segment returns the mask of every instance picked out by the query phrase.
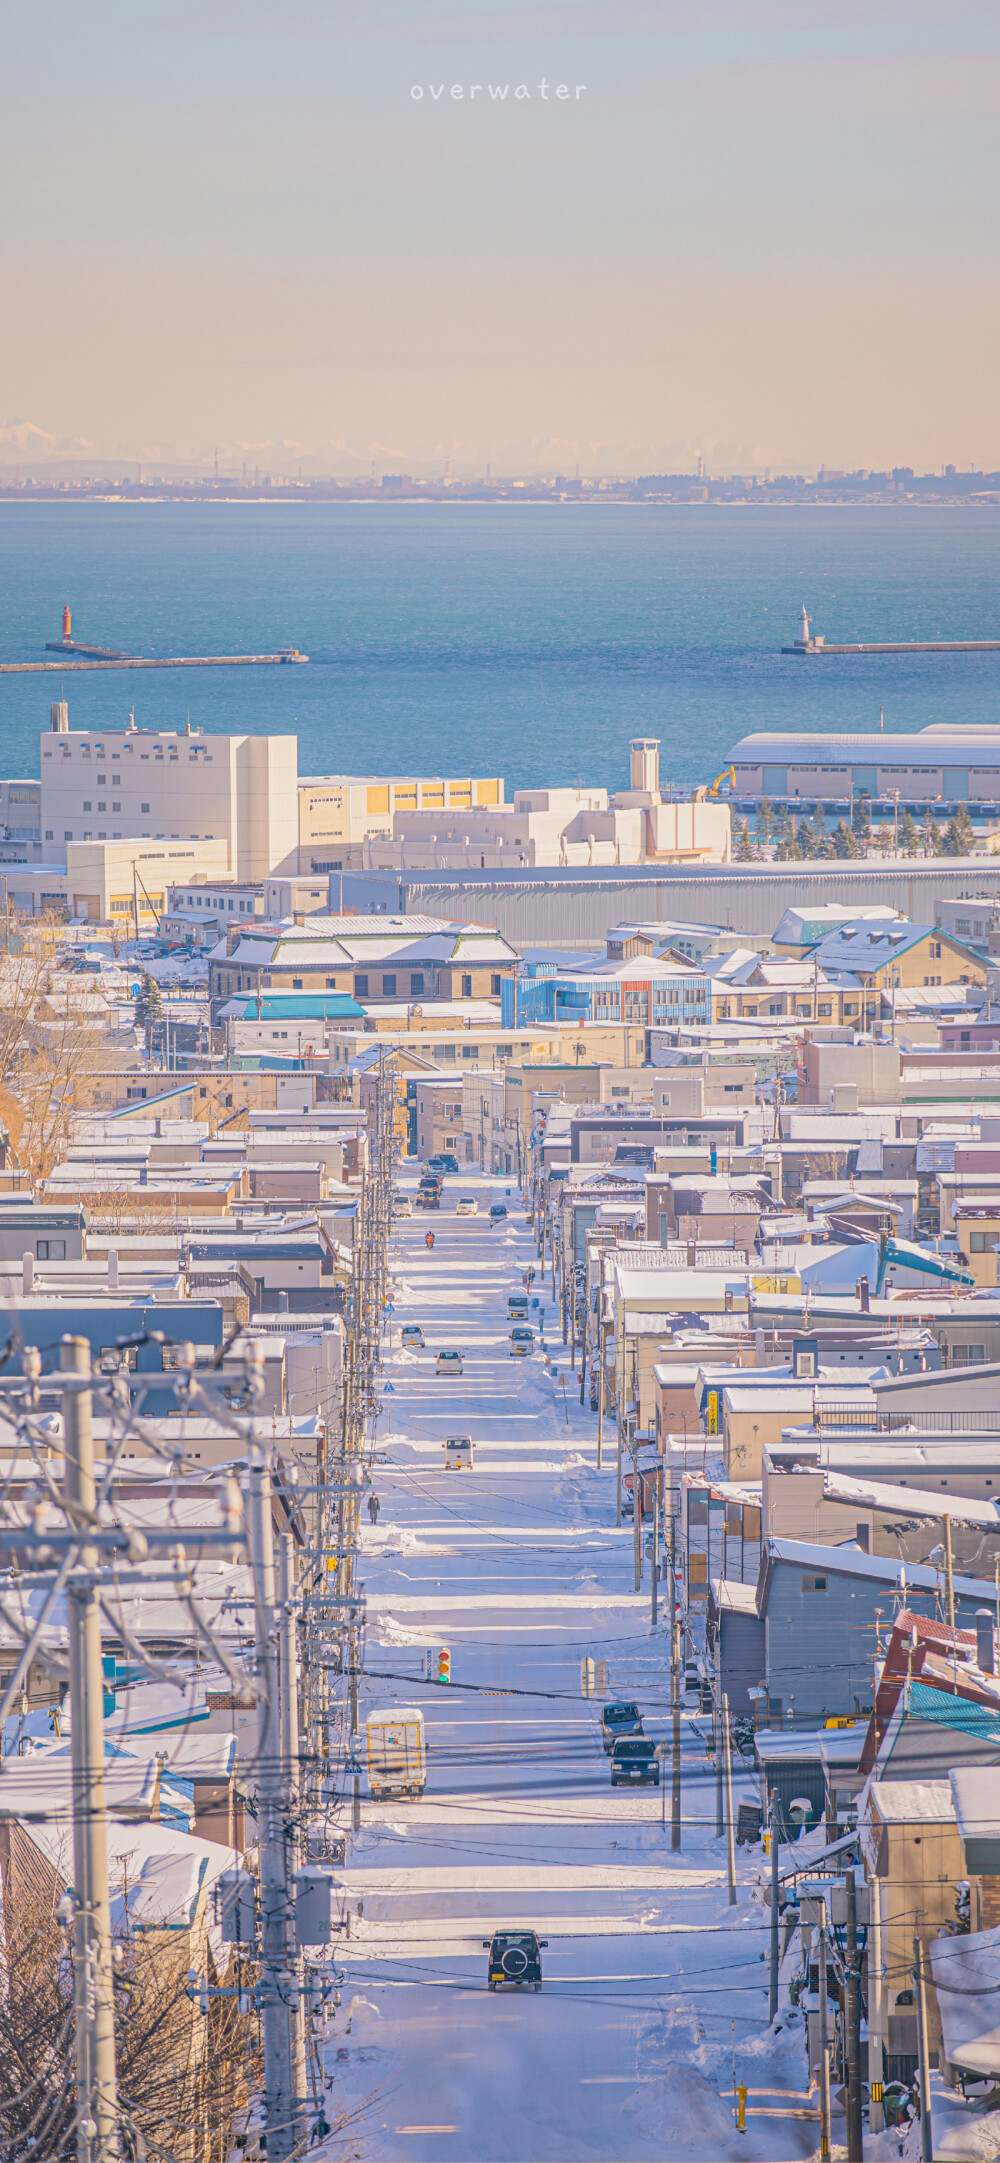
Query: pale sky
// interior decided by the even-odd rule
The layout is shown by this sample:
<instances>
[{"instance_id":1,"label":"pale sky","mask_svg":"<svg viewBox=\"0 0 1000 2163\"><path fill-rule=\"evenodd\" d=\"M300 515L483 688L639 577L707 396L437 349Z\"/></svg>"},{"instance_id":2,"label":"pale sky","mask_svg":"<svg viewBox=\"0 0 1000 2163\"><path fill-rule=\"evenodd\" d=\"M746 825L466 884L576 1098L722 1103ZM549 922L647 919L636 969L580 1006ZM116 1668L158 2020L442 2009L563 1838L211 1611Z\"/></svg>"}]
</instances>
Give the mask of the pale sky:
<instances>
[{"instance_id":1,"label":"pale sky","mask_svg":"<svg viewBox=\"0 0 1000 2163\"><path fill-rule=\"evenodd\" d=\"M1000 10L976 0L546 0L534 7L497 0L62 0L45 0L6 14L0 210L0 460L36 462L41 447L128 459L206 459L323 471L483 472L680 470L701 452L714 469L1000 465L997 393Z\"/></svg>"}]
</instances>

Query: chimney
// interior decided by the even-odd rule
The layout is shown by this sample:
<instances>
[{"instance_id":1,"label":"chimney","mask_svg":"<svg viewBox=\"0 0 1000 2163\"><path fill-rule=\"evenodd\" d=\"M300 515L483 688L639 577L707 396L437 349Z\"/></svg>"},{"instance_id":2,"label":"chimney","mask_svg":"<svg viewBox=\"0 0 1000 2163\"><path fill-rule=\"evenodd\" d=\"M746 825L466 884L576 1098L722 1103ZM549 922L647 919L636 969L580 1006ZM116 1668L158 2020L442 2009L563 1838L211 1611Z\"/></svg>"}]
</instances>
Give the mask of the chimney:
<instances>
[{"instance_id":1,"label":"chimney","mask_svg":"<svg viewBox=\"0 0 1000 2163\"><path fill-rule=\"evenodd\" d=\"M659 739L635 739L630 742L630 791L649 795L657 799L659 795Z\"/></svg>"},{"instance_id":2,"label":"chimney","mask_svg":"<svg viewBox=\"0 0 1000 2163\"><path fill-rule=\"evenodd\" d=\"M278 1311L286 1313L289 1311L289 1303L287 1290L279 1290L278 1295Z\"/></svg>"},{"instance_id":3,"label":"chimney","mask_svg":"<svg viewBox=\"0 0 1000 2163\"><path fill-rule=\"evenodd\" d=\"M117 1250L109 1248L107 1256L107 1274L109 1290L118 1291L119 1287L119 1255Z\"/></svg>"},{"instance_id":4,"label":"chimney","mask_svg":"<svg viewBox=\"0 0 1000 2163\"><path fill-rule=\"evenodd\" d=\"M765 1334L763 1328L757 1327L754 1332L754 1363L756 1368L762 1368L766 1365Z\"/></svg>"},{"instance_id":5,"label":"chimney","mask_svg":"<svg viewBox=\"0 0 1000 2163\"><path fill-rule=\"evenodd\" d=\"M857 1285L860 1311L867 1314L870 1310L870 1290L868 1277L863 1275L859 1279Z\"/></svg>"},{"instance_id":6,"label":"chimney","mask_svg":"<svg viewBox=\"0 0 1000 2163\"><path fill-rule=\"evenodd\" d=\"M995 1630L992 1610L984 1607L976 1610L975 1618L976 1632L976 1662L981 1672L991 1674L995 1673Z\"/></svg>"},{"instance_id":7,"label":"chimney","mask_svg":"<svg viewBox=\"0 0 1000 2163\"><path fill-rule=\"evenodd\" d=\"M34 1291L34 1255L29 1251L24 1251L22 1258L22 1296L27 1297Z\"/></svg>"},{"instance_id":8,"label":"chimney","mask_svg":"<svg viewBox=\"0 0 1000 2163\"><path fill-rule=\"evenodd\" d=\"M68 702L64 701L51 702L50 711L50 731L54 733L69 733Z\"/></svg>"},{"instance_id":9,"label":"chimney","mask_svg":"<svg viewBox=\"0 0 1000 2163\"><path fill-rule=\"evenodd\" d=\"M689 1240L686 1245L686 1267L694 1269L697 1264L697 1241Z\"/></svg>"}]
</instances>

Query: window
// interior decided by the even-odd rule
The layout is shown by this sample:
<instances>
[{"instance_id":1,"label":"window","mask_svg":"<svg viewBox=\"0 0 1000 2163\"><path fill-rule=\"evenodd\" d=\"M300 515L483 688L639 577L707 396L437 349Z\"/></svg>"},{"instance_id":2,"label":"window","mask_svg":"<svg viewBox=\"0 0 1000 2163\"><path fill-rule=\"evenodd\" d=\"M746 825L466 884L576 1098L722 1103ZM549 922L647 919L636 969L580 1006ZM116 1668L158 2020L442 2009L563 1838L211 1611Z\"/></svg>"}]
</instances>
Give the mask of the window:
<instances>
[{"instance_id":1,"label":"window","mask_svg":"<svg viewBox=\"0 0 1000 2163\"><path fill-rule=\"evenodd\" d=\"M50 842L54 837L53 830L45 830L44 839Z\"/></svg>"},{"instance_id":2,"label":"window","mask_svg":"<svg viewBox=\"0 0 1000 2163\"><path fill-rule=\"evenodd\" d=\"M292 978L292 989L303 989L303 978Z\"/></svg>"},{"instance_id":3,"label":"window","mask_svg":"<svg viewBox=\"0 0 1000 2163\"><path fill-rule=\"evenodd\" d=\"M53 1239L40 1239L36 1241L36 1258L43 1261L64 1261L66 1257L66 1244L65 1239Z\"/></svg>"},{"instance_id":4,"label":"window","mask_svg":"<svg viewBox=\"0 0 1000 2163\"><path fill-rule=\"evenodd\" d=\"M985 1348L983 1343L954 1344L951 1353L951 1366L962 1366L984 1362L985 1356Z\"/></svg>"},{"instance_id":5,"label":"window","mask_svg":"<svg viewBox=\"0 0 1000 2163\"><path fill-rule=\"evenodd\" d=\"M91 800L85 800L83 804L83 810L86 812L91 812L93 807Z\"/></svg>"},{"instance_id":6,"label":"window","mask_svg":"<svg viewBox=\"0 0 1000 2163\"><path fill-rule=\"evenodd\" d=\"M354 979L354 994L356 998L363 998L368 996L369 988L369 982L367 973L356 973Z\"/></svg>"},{"instance_id":7,"label":"window","mask_svg":"<svg viewBox=\"0 0 1000 2163\"><path fill-rule=\"evenodd\" d=\"M471 998L472 994L473 982L471 974L463 974L461 980L461 996L464 998Z\"/></svg>"},{"instance_id":8,"label":"window","mask_svg":"<svg viewBox=\"0 0 1000 2163\"><path fill-rule=\"evenodd\" d=\"M819 1017L830 1017L832 1012L831 1002L819 1002L817 1012Z\"/></svg>"},{"instance_id":9,"label":"window","mask_svg":"<svg viewBox=\"0 0 1000 2163\"><path fill-rule=\"evenodd\" d=\"M73 835L71 830L64 830L64 840L68 841L72 841Z\"/></svg>"},{"instance_id":10,"label":"window","mask_svg":"<svg viewBox=\"0 0 1000 2163\"><path fill-rule=\"evenodd\" d=\"M827 1592L827 1579L825 1575L803 1574L801 1581L802 1592Z\"/></svg>"},{"instance_id":11,"label":"window","mask_svg":"<svg viewBox=\"0 0 1000 2163\"><path fill-rule=\"evenodd\" d=\"M116 1346L101 1347L98 1359L99 1371L104 1374L113 1374L123 1370L135 1373L137 1366L137 1348L133 1346L124 1348Z\"/></svg>"},{"instance_id":12,"label":"window","mask_svg":"<svg viewBox=\"0 0 1000 2163\"><path fill-rule=\"evenodd\" d=\"M501 996L502 978L500 972L491 973L491 996L496 997Z\"/></svg>"},{"instance_id":13,"label":"window","mask_svg":"<svg viewBox=\"0 0 1000 2163\"><path fill-rule=\"evenodd\" d=\"M973 1230L969 1242L970 1253L985 1253L989 1251L994 1242L986 1232Z\"/></svg>"},{"instance_id":14,"label":"window","mask_svg":"<svg viewBox=\"0 0 1000 2163\"><path fill-rule=\"evenodd\" d=\"M419 972L413 972L410 977L410 990L411 996L418 996L423 995L425 987L425 981L423 973Z\"/></svg>"},{"instance_id":15,"label":"window","mask_svg":"<svg viewBox=\"0 0 1000 2163\"><path fill-rule=\"evenodd\" d=\"M382 982L383 997L394 998L396 994L396 973L383 973Z\"/></svg>"},{"instance_id":16,"label":"window","mask_svg":"<svg viewBox=\"0 0 1000 2163\"><path fill-rule=\"evenodd\" d=\"M149 802L141 802L140 809L141 814L148 815L150 811L150 806Z\"/></svg>"},{"instance_id":17,"label":"window","mask_svg":"<svg viewBox=\"0 0 1000 2163\"><path fill-rule=\"evenodd\" d=\"M121 809L121 805L120 801L112 801L112 813L120 813Z\"/></svg>"}]
</instances>

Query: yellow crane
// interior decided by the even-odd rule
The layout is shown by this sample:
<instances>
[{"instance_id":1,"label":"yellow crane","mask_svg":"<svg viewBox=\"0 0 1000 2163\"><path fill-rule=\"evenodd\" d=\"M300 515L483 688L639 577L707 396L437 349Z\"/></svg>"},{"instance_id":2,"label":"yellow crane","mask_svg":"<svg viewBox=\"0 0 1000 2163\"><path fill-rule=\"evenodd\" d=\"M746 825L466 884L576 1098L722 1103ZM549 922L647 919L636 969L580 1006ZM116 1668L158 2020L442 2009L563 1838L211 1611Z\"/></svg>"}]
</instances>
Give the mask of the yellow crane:
<instances>
[{"instance_id":1,"label":"yellow crane","mask_svg":"<svg viewBox=\"0 0 1000 2163\"><path fill-rule=\"evenodd\" d=\"M719 799L723 783L728 782L730 789L735 793L736 782L734 765L729 765L720 772L710 784L696 788L693 794L693 801L700 802Z\"/></svg>"}]
</instances>

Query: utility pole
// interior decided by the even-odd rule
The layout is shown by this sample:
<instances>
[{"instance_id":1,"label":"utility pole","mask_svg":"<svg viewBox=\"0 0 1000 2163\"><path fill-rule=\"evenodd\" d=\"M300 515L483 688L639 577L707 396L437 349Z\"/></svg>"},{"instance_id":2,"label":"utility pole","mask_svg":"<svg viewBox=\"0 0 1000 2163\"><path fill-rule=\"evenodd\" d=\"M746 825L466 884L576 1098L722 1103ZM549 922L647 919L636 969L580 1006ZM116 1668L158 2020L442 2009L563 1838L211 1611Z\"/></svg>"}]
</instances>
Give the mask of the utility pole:
<instances>
[{"instance_id":1,"label":"utility pole","mask_svg":"<svg viewBox=\"0 0 1000 2163\"><path fill-rule=\"evenodd\" d=\"M598 1388L597 1471L602 1470L602 1455L605 1384L606 1324L600 1319L598 1327L598 1355L599 1359Z\"/></svg>"},{"instance_id":2,"label":"utility pole","mask_svg":"<svg viewBox=\"0 0 1000 2163\"><path fill-rule=\"evenodd\" d=\"M715 1748L714 1752L715 1762L716 1837L722 1837L725 1829L721 1703L718 1685L719 1678L717 1672L713 1680L713 1709Z\"/></svg>"},{"instance_id":3,"label":"utility pole","mask_svg":"<svg viewBox=\"0 0 1000 2163\"><path fill-rule=\"evenodd\" d=\"M848 2163L863 2163L862 2097L861 2092L860 1983L857 1938L856 1880L853 1868L846 1872L846 1935L845 1998L847 2062L847 2131Z\"/></svg>"},{"instance_id":4,"label":"utility pole","mask_svg":"<svg viewBox=\"0 0 1000 2163\"><path fill-rule=\"evenodd\" d=\"M261 1997L264 2050L264 2095L269 2163L285 2163L293 2156L305 2126L306 2097L295 2090L295 2057L289 1983L293 1953L290 1938L290 1891L285 1829L283 1739L275 1619L275 1584L270 1466L262 1452L255 1450L249 1471L249 1506L252 1566L256 1597L256 1667L263 1694L258 1700L257 1787L261 1921Z\"/></svg>"},{"instance_id":5,"label":"utility pole","mask_svg":"<svg viewBox=\"0 0 1000 2163\"><path fill-rule=\"evenodd\" d=\"M827 1960L827 1914L825 1898L820 1897L819 1905L820 1914L818 1952L819 2017L819 2074L821 2141L820 2153L823 2160L830 2157L831 2124L830 2087L829 2011Z\"/></svg>"},{"instance_id":6,"label":"utility pole","mask_svg":"<svg viewBox=\"0 0 1000 2163\"><path fill-rule=\"evenodd\" d=\"M658 1619L659 1534L659 1524L662 1501L662 1472L658 1472L655 1477L654 1494L654 1505L652 1521L651 1562L651 1626L656 1627Z\"/></svg>"},{"instance_id":7,"label":"utility pole","mask_svg":"<svg viewBox=\"0 0 1000 2163\"><path fill-rule=\"evenodd\" d=\"M737 1900L735 1876L735 1830L734 1826L730 1719L728 1694L724 1693L722 1698L724 1771L726 1814L728 1905L736 1905Z\"/></svg>"},{"instance_id":8,"label":"utility pole","mask_svg":"<svg viewBox=\"0 0 1000 2163\"><path fill-rule=\"evenodd\" d=\"M111 1934L109 1900L103 1716L103 1680L98 1593L101 1571L96 1548L86 1543L80 1550L80 1575L70 1575L67 1586L71 1705L71 1759L75 1909L72 1923L77 2105L76 2163L109 2163L119 2155ZM60 1369L72 1381L62 1398L65 1427L65 1483L70 1512L81 1529L94 1522L96 1498L93 1457L90 1342L84 1337L64 1336L60 1346Z\"/></svg>"},{"instance_id":9,"label":"utility pole","mask_svg":"<svg viewBox=\"0 0 1000 2163\"><path fill-rule=\"evenodd\" d=\"M633 1535L634 1557L634 1589L637 1593L641 1587L642 1564L642 1489L640 1478L638 1460L638 1438L633 1428L632 1443L633 1485Z\"/></svg>"},{"instance_id":10,"label":"utility pole","mask_svg":"<svg viewBox=\"0 0 1000 2163\"><path fill-rule=\"evenodd\" d=\"M933 2139L926 1997L922 1952L919 1934L915 1932L913 1939L913 1978L915 1986L919 2072L920 2080L920 2117L921 2163L933 2163Z\"/></svg>"},{"instance_id":11,"label":"utility pole","mask_svg":"<svg viewBox=\"0 0 1000 2163\"><path fill-rule=\"evenodd\" d=\"M679 1643L676 1609L675 1545L674 1540L675 1518L671 1512L670 1547L669 1613L671 1649L672 1791L671 1826L671 1852L681 1852L681 1759Z\"/></svg>"},{"instance_id":12,"label":"utility pole","mask_svg":"<svg viewBox=\"0 0 1000 2163\"><path fill-rule=\"evenodd\" d=\"M770 1793L770 1863L771 1867L769 1931L769 2024L774 2022L778 2008L779 1964L779 1921L778 1912L779 1890L779 1862L778 1809L776 1792L772 1789Z\"/></svg>"},{"instance_id":13,"label":"utility pole","mask_svg":"<svg viewBox=\"0 0 1000 2163\"><path fill-rule=\"evenodd\" d=\"M295 1609L296 1594L294 1536L288 1527L281 1534L278 1542L281 1772L288 1832L286 1869L288 1881L301 1860L300 1821L300 1768L298 1627ZM302 2003L303 1961L297 1949L294 1960L297 1988L291 1994L292 2051L293 2057L293 2095L304 2100L307 2093L305 2018Z\"/></svg>"}]
</instances>

